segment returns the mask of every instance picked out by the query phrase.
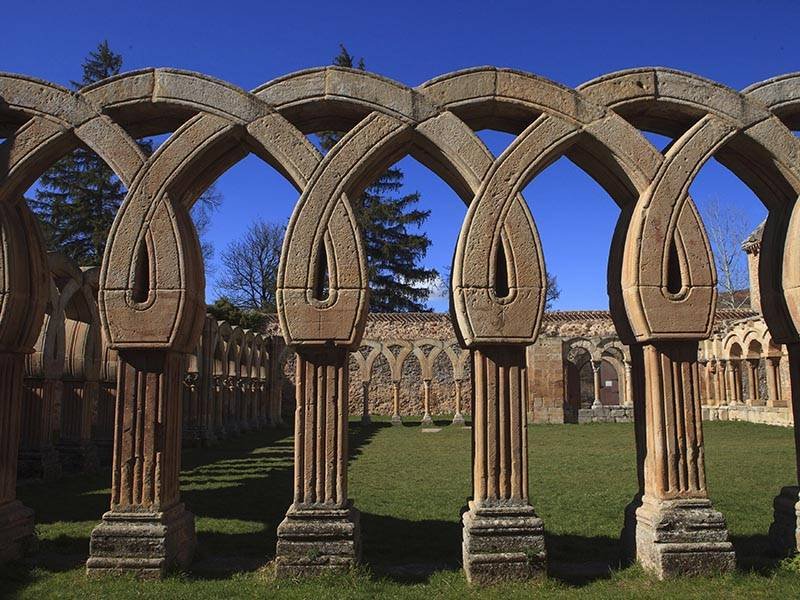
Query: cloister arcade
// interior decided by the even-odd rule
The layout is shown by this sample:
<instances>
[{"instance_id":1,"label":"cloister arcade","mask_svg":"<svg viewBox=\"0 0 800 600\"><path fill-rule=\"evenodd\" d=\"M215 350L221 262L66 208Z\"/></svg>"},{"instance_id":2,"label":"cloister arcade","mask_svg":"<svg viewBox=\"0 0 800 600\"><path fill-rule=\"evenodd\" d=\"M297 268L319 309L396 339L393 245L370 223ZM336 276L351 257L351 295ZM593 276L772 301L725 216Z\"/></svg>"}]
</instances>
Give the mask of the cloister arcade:
<instances>
[{"instance_id":1,"label":"cloister arcade","mask_svg":"<svg viewBox=\"0 0 800 600\"><path fill-rule=\"evenodd\" d=\"M131 571L150 577L190 562L195 546L194 517L180 501L179 472L183 410L197 410L192 436L251 427L265 414L250 382L266 363L245 332L217 327L225 348L212 341L200 353L211 358L187 380L187 355L195 353L206 326L202 256L188 210L207 185L250 151L283 173L301 193L286 233L278 276L278 314L285 343L296 352L295 472L294 500L278 530L276 569L279 576L298 576L351 566L359 560L360 517L347 492L348 354L360 348L369 304L367 267L360 233L348 200L398 159L409 153L444 179L468 206L454 254L451 288L453 321L459 343L470 355L472 376L473 496L463 517L463 558L468 580L482 582L534 576L545 568L544 526L528 499L526 414L528 386L526 351L537 339L544 309L544 260L534 220L519 191L554 160L566 156L595 179L621 207L610 253L607 288L619 339L630 348L630 386L637 426L639 491L626 511L625 542L629 554L659 576L731 570L735 559L723 515L713 507L705 484L698 345L712 334L717 284L709 242L687 189L706 161L714 156L748 184L769 210L761 248L760 302L774 342L786 345L791 380L798 381L800 326L797 196L800 189L800 141L791 132L800 122L800 76L789 75L757 84L740 93L698 76L666 69L635 69L607 75L572 89L528 73L484 67L445 75L414 88L362 71L328 67L291 74L248 92L197 73L154 68L116 76L74 93L19 75L0 75L0 225L2 232L0 286L0 444L0 544L8 557L32 531L32 514L15 499L18 428L29 388L50 404L60 391L47 348L65 346L48 324L60 318L40 234L21 194L56 160L81 144L93 149L115 172L129 191L112 227L97 283L98 311L106 346L117 352L111 507L92 534L88 573ZM773 539L784 550L798 549L798 487L791 485L777 499ZM517 135L501 155L493 157L474 132L486 127ZM305 136L325 129L348 133L323 157ZM172 133L152 157L143 156L135 138ZM191 385L212 385L214 409L196 407ZM640 132L651 130L674 140L663 155ZM63 424L80 446L85 427ZM64 317L82 322L80 312L64 307ZM86 388L67 403L83 405ZM29 373L41 374L42 384L27 382ZM45 440L27 439L45 451Z\"/></svg>"},{"instance_id":2,"label":"cloister arcade","mask_svg":"<svg viewBox=\"0 0 800 600\"><path fill-rule=\"evenodd\" d=\"M97 306L98 267L81 268L62 255L51 253L47 255L52 285L44 322L38 338L25 363L21 408L18 471L19 478L56 479L63 472L94 472L100 464L110 465L116 417L115 410L117 392L117 353L104 343ZM228 325L206 316L203 332L193 352L187 354L181 394L183 445L211 445L219 438L242 431L282 424L279 411L280 389L270 383L281 380L282 373L271 373L271 355L284 349L282 340ZM214 362L214 350L223 353L229 358L224 364Z\"/></svg>"},{"instance_id":3,"label":"cloister arcade","mask_svg":"<svg viewBox=\"0 0 800 600\"><path fill-rule=\"evenodd\" d=\"M774 342L762 318L755 316L735 323L701 343L700 364L702 383L701 392L706 418L711 419L737 418L773 424L792 425L792 420L789 360L786 348Z\"/></svg>"}]
</instances>

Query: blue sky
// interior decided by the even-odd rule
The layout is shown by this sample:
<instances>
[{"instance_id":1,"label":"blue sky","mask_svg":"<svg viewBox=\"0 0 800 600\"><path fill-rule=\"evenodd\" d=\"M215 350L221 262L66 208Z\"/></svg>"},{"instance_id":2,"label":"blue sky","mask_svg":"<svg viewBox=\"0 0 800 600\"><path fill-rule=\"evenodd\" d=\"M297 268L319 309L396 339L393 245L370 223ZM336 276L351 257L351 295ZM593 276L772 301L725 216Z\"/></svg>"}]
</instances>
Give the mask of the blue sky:
<instances>
[{"instance_id":1,"label":"blue sky","mask_svg":"<svg viewBox=\"0 0 800 600\"><path fill-rule=\"evenodd\" d=\"M739 89L769 77L800 69L800 55L796 43L800 1L583 2L476 2L468 0L441 2L209 2L93 1L73 3L28 0L3 6L4 33L0 40L0 70L25 73L63 84L78 78L82 59L104 37L124 56L125 70L151 66L171 66L204 72L248 89L288 72L329 63L343 42L355 56L363 56L369 69L412 86L455 69L488 64L531 71L571 86L614 70L639 66L666 66L691 71ZM540 231L548 269L556 275L563 292L556 309L607 309L605 276L609 245L618 208L601 188L570 162L561 159L540 175L524 190ZM240 236L254 218L285 222L298 194L272 169L251 155L217 181L225 200L208 235L218 251ZM438 178L410 158L402 160L408 191L419 190L432 215L425 228L433 242L425 263L440 269L449 264L465 207L458 197ZM701 210L711 196L741 207L754 227L766 213L757 199L738 179L714 162L703 168L691 191ZM496 154L510 141L507 135L484 131L481 136ZM208 300L216 298L213 274L208 283ZM441 310L447 306L440 299L433 306Z\"/></svg>"}]
</instances>

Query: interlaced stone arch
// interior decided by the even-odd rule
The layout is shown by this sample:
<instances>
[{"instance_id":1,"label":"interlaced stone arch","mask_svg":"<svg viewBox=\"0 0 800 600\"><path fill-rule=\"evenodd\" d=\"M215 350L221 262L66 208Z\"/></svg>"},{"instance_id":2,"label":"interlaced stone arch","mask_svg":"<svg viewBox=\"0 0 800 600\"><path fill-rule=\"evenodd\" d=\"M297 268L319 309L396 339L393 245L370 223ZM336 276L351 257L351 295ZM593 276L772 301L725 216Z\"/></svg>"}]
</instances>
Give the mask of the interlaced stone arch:
<instances>
[{"instance_id":1,"label":"interlaced stone arch","mask_svg":"<svg viewBox=\"0 0 800 600\"><path fill-rule=\"evenodd\" d=\"M204 326L202 258L187 209L209 183L251 149L287 176L301 192L284 246L278 296L282 331L288 343L304 353L298 364L297 452L295 501L279 533L278 572L307 573L328 564L299 565L295 552L304 539L298 523L313 520L322 531L336 523L347 565L358 557L358 521L346 495L346 353L359 345L367 308L365 259L358 230L347 200L396 159L409 152L442 176L469 205L456 250L453 293L456 331L473 358L475 416L474 499L465 518L465 566L469 578L485 582L509 572L529 574L545 560L541 524L528 502L524 410L524 347L535 340L542 312L543 260L535 225L518 191L553 160L565 154L599 182L622 208L609 257L609 291L617 329L630 348L640 420L660 432L667 446L655 445L643 424L639 429L640 493L628 514L630 545L644 565L662 575L682 570L682 561L670 562L679 547L655 535L652 524L701 518L704 537L683 539L679 550L702 554L717 568L731 568L732 554L723 520L707 499L698 399L693 391L697 377L697 340L709 335L715 300L715 277L708 242L686 188L709 156L716 155L754 190L770 210L762 248L761 279L766 315L774 339L788 344L790 360L797 369L798 274L794 250L800 236L793 206L798 193L798 141L787 128L798 124L796 75L779 78L738 93L698 77L663 69L640 69L609 75L572 90L528 74L488 67L447 75L412 89L372 74L328 67L287 76L248 93L223 82L190 73L160 68L125 74L74 93L26 77L0 75L0 131L9 135L0 154L0 226L3 230L0 335L10 419L15 440L23 353L33 349L49 294L42 239L20 194L57 158L83 142L112 167L130 192L113 225L99 283L100 316L111 349L121 351L117 376L125 418L133 417L134 398L155 394L144 437L119 427L110 517L93 534L90 569L114 569L126 563L117 546L129 512L149 515L144 531L164 553L139 562L138 570L159 575L171 562L186 563L194 546L193 519L179 502L177 479L180 433L175 404L186 353L191 352ZM527 523L533 544L521 551L497 529L508 562L502 565L480 551L474 537L500 505L510 521ZM495 160L472 131L489 125L519 135ZM323 128L350 130L324 158L302 134ZM145 159L132 138L178 128L153 156ZM788 540L796 529L796 490L781 500L789 507L775 531ZM677 139L662 157L635 128L641 125ZM3 510L27 514L14 500L12 471L3 463ZM141 440L145 459L133 470L124 448ZM326 272L332 284L326 297L315 297L319 274ZM679 429L667 408L674 401L688 428ZM500 286L498 262L507 260L508 282ZM677 465L668 459L672 451L686 453ZM508 423L508 438L492 423ZM230 331L225 352L238 344ZM0 455L17 460L14 448ZM305 403L325 413L307 413Z\"/></svg>"}]
</instances>

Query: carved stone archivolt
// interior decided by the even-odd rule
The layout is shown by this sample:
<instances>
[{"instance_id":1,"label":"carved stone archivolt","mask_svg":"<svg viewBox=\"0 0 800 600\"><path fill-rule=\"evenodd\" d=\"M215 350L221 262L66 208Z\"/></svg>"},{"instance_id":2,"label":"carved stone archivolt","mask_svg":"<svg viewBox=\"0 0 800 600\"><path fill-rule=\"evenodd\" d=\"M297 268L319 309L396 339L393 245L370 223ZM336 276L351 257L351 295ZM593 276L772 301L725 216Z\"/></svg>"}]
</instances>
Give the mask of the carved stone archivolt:
<instances>
[{"instance_id":1,"label":"carved stone archivolt","mask_svg":"<svg viewBox=\"0 0 800 600\"><path fill-rule=\"evenodd\" d=\"M708 240L688 190L698 171L713 155L751 187L769 210L761 251L760 287L766 322L776 343L785 344L792 372L798 371L800 326L797 197L800 192L800 141L790 131L800 120L800 77L789 75L758 84L741 93L694 75L658 67L613 73L573 89L524 72L484 67L448 74L413 89L367 72L331 67L294 73L248 92L198 73L152 68L115 77L75 92L19 75L0 75L0 212L0 361L8 372L0 401L1 440L18 439L23 386L22 357L35 351L44 323L60 317L45 310L53 292L41 236L21 194L53 163L81 143L98 153L129 191L114 222L96 287L106 349L117 353L118 407L111 509L93 540L89 569L123 569L158 575L171 565L187 563L193 546L193 518L179 501L178 480L182 396L193 391L183 384L188 354L202 355L211 368L194 383L212 388L213 407L197 408L197 428L215 432L249 426L260 418L251 383L261 349L236 328L210 330L205 316L203 260L188 210L205 188L246 153L253 152L284 174L300 194L288 228L278 273L278 310L285 342L297 352L296 497L279 532L278 571L292 575L350 566L358 560L359 524L346 488L347 355L360 347L369 302L367 269L361 236L348 199L401 157L409 153L442 177L469 206L456 246L452 282L452 317L461 343L472 355L475 453L472 503L465 517L464 553L467 576L478 581L531 576L545 566L540 523L528 501L525 437L525 348L536 340L544 309L544 258L535 223L520 190L560 156L567 156L606 189L621 210L611 247L608 284L612 313L620 339L630 346L630 384L641 431L659 432L637 437L642 488L630 508L626 530L632 554L660 576L731 568L733 557L723 518L712 508L705 489L697 362L698 342L711 334L717 280ZM0 506L0 554L14 554L25 529L15 515L28 514L15 499L16 442L0 455L3 485ZM512 132L517 138L495 158L474 133L484 127ZM348 131L324 157L304 135L323 130ZM174 132L151 157L142 155L135 138ZM654 130L675 140L662 155L639 131ZM797 488L790 488L785 504L796 533ZM133 445L142 449L139 476L130 474ZM686 525L666 536L665 527L674 521ZM148 546L160 548L156 554L130 554ZM132 418L143 425L138 433L125 426ZM524 524L524 539L513 538L516 525ZM673 453L684 470L674 473Z\"/></svg>"}]
</instances>

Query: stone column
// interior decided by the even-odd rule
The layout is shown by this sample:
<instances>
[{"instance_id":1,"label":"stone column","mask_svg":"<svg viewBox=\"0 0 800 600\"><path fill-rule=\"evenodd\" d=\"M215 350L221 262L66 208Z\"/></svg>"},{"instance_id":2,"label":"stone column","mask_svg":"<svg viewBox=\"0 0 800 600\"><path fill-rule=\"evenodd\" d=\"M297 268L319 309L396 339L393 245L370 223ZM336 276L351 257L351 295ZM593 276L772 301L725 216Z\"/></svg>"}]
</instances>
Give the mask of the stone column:
<instances>
[{"instance_id":1,"label":"stone column","mask_svg":"<svg viewBox=\"0 0 800 600\"><path fill-rule=\"evenodd\" d=\"M24 364L25 355L16 353L0 353L0 562L20 558L35 539L33 511L16 499L17 475Z\"/></svg>"},{"instance_id":2,"label":"stone column","mask_svg":"<svg viewBox=\"0 0 800 600\"><path fill-rule=\"evenodd\" d=\"M226 421L226 414L225 410L226 398L226 386L225 377L221 375L214 375L212 378L212 392L213 412L213 431L216 438L222 440L227 439L227 432L225 427Z\"/></svg>"},{"instance_id":3,"label":"stone column","mask_svg":"<svg viewBox=\"0 0 800 600\"><path fill-rule=\"evenodd\" d=\"M698 342L661 342L641 346L641 358L644 378L642 411L636 410L637 430L637 452L640 463L640 493L626 514L625 541L629 554L636 557L645 569L662 578L693 573L712 573L732 570L735 566L734 554L723 515L714 509L708 497L705 474L703 438L697 360Z\"/></svg>"},{"instance_id":4,"label":"stone column","mask_svg":"<svg viewBox=\"0 0 800 600\"><path fill-rule=\"evenodd\" d=\"M371 421L369 410L369 391L370 381L362 381L362 394L363 404L361 421L362 425L369 425Z\"/></svg>"},{"instance_id":5,"label":"stone column","mask_svg":"<svg viewBox=\"0 0 800 600\"><path fill-rule=\"evenodd\" d=\"M58 453L54 446L53 439L57 429L56 424L60 419L58 411L62 389L62 381L37 377L26 377L23 384L21 431L18 469L20 478L39 478L49 482L61 477L61 466Z\"/></svg>"},{"instance_id":6,"label":"stone column","mask_svg":"<svg viewBox=\"0 0 800 600\"><path fill-rule=\"evenodd\" d=\"M749 359L743 361L747 368L748 392L748 396L745 403L749 406L754 406L759 404L757 380L757 362Z\"/></svg>"},{"instance_id":7,"label":"stone column","mask_svg":"<svg viewBox=\"0 0 800 600\"><path fill-rule=\"evenodd\" d=\"M92 438L96 446L101 466L110 466L112 462L116 404L117 354L115 350L104 348L104 359L101 364L101 372Z\"/></svg>"},{"instance_id":8,"label":"stone column","mask_svg":"<svg viewBox=\"0 0 800 600\"><path fill-rule=\"evenodd\" d=\"M282 393L283 391L282 380L283 375L280 362L280 358L285 347L283 340L280 336L273 336L271 339L270 354L270 378L269 387L272 422L274 426L283 426L284 424L282 417Z\"/></svg>"},{"instance_id":9,"label":"stone column","mask_svg":"<svg viewBox=\"0 0 800 600\"><path fill-rule=\"evenodd\" d=\"M240 398L238 392L238 378L235 376L229 376L225 378L225 388L224 392L225 400L225 409L226 415L225 426L226 430L230 436L237 436L241 434L240 410Z\"/></svg>"},{"instance_id":10,"label":"stone column","mask_svg":"<svg viewBox=\"0 0 800 600\"><path fill-rule=\"evenodd\" d=\"M714 390L715 406L722 406L726 404L726 402L723 396L724 392L723 366L720 361L715 361L714 370Z\"/></svg>"},{"instance_id":11,"label":"stone column","mask_svg":"<svg viewBox=\"0 0 800 600\"><path fill-rule=\"evenodd\" d=\"M544 571L546 558L543 524L529 503L528 484L527 420L526 416L527 394L525 346L477 346L472 352L473 368L473 496L463 517L463 562L468 581L483 584L501 581L527 578Z\"/></svg>"},{"instance_id":12,"label":"stone column","mask_svg":"<svg viewBox=\"0 0 800 600\"><path fill-rule=\"evenodd\" d=\"M625 378L624 401L624 406L629 407L633 407L633 393L632 389L631 372L631 365L630 361L624 361Z\"/></svg>"},{"instance_id":13,"label":"stone column","mask_svg":"<svg viewBox=\"0 0 800 600\"><path fill-rule=\"evenodd\" d=\"M201 436L199 404L200 404L199 392L200 378L199 373L190 371L185 374L182 379L183 415L183 427L182 442L185 447L198 447L203 445Z\"/></svg>"},{"instance_id":14,"label":"stone column","mask_svg":"<svg viewBox=\"0 0 800 600\"><path fill-rule=\"evenodd\" d=\"M742 359L737 359L733 365L732 363L733 369L734 391L734 396L736 403L743 403L742 392Z\"/></svg>"},{"instance_id":15,"label":"stone column","mask_svg":"<svg viewBox=\"0 0 800 600\"><path fill-rule=\"evenodd\" d=\"M793 412L796 461L796 481L794 485L784 487L774 501L774 519L769 531L772 544L774 550L784 555L794 554L800 551L800 484L800 429L800 343L786 344L788 356L792 414Z\"/></svg>"},{"instance_id":16,"label":"stone column","mask_svg":"<svg viewBox=\"0 0 800 600\"><path fill-rule=\"evenodd\" d=\"M593 409L602 407L601 396L601 390L602 386L600 370L601 365L601 361L596 361L592 360L591 364L593 372L594 392L594 398L592 406Z\"/></svg>"},{"instance_id":17,"label":"stone column","mask_svg":"<svg viewBox=\"0 0 800 600\"><path fill-rule=\"evenodd\" d=\"M391 420L392 425L396 425L397 426L402 424L402 420L400 414L400 381L392 381L393 401L393 412Z\"/></svg>"},{"instance_id":18,"label":"stone column","mask_svg":"<svg viewBox=\"0 0 800 600\"><path fill-rule=\"evenodd\" d=\"M422 383L423 389L423 404L424 412L422 420L422 426L432 426L433 424L432 418L430 412L430 385L431 381L428 379L424 379Z\"/></svg>"},{"instance_id":19,"label":"stone column","mask_svg":"<svg viewBox=\"0 0 800 600\"><path fill-rule=\"evenodd\" d=\"M735 365L733 360L728 360L725 364L726 397L729 405L736 404L737 400L736 387Z\"/></svg>"},{"instance_id":20,"label":"stone column","mask_svg":"<svg viewBox=\"0 0 800 600\"><path fill-rule=\"evenodd\" d=\"M455 385L455 412L452 423L453 425L464 426L465 422L462 412L462 382L459 378L454 381Z\"/></svg>"},{"instance_id":21,"label":"stone column","mask_svg":"<svg viewBox=\"0 0 800 600\"><path fill-rule=\"evenodd\" d=\"M294 577L319 574L331 571L344 571L353 567L360 559L359 514L347 497L348 423L348 353L345 349L302 348L297 350L296 373L295 453L294 500L278 530L276 561L276 574L281 577Z\"/></svg>"},{"instance_id":22,"label":"stone column","mask_svg":"<svg viewBox=\"0 0 800 600\"><path fill-rule=\"evenodd\" d=\"M778 359L774 357L767 357L765 360L766 373L767 391L768 391L767 406L772 407L780 406L778 378Z\"/></svg>"},{"instance_id":23,"label":"stone column","mask_svg":"<svg viewBox=\"0 0 800 600\"><path fill-rule=\"evenodd\" d=\"M701 360L703 361L698 361L699 367L702 371L701 375L703 384L701 392L701 404L709 405L713 405L712 378L711 370L712 370L711 362L707 360Z\"/></svg>"},{"instance_id":24,"label":"stone column","mask_svg":"<svg viewBox=\"0 0 800 600\"><path fill-rule=\"evenodd\" d=\"M119 395L117 404L110 510L103 515L102 522L92 531L87 569L88 574L125 571L144 577L162 577L169 568L189 566L196 545L194 518L180 501L179 484L181 449L181 393L185 356L175 352L158 350L120 350L119 355L118 382Z\"/></svg>"},{"instance_id":25,"label":"stone column","mask_svg":"<svg viewBox=\"0 0 800 600\"><path fill-rule=\"evenodd\" d=\"M65 380L63 385L60 434L58 445L58 453L64 470L74 472L92 473L98 470L99 462L97 450L91 438L92 411L98 400L99 392L99 384L98 380L87 381Z\"/></svg>"}]
</instances>

